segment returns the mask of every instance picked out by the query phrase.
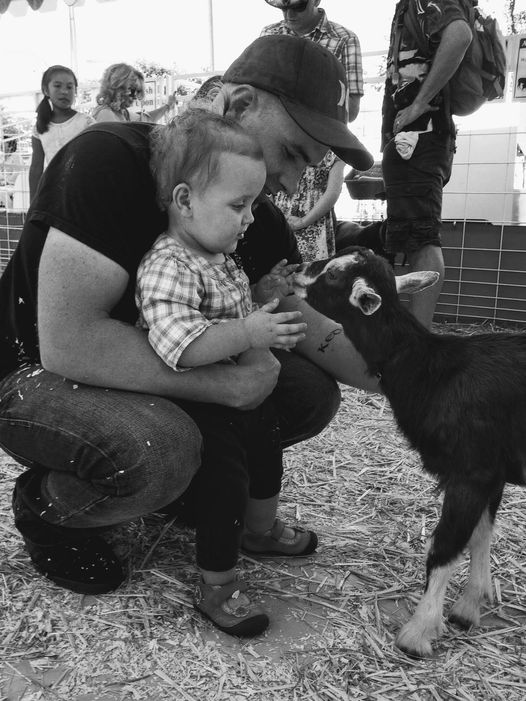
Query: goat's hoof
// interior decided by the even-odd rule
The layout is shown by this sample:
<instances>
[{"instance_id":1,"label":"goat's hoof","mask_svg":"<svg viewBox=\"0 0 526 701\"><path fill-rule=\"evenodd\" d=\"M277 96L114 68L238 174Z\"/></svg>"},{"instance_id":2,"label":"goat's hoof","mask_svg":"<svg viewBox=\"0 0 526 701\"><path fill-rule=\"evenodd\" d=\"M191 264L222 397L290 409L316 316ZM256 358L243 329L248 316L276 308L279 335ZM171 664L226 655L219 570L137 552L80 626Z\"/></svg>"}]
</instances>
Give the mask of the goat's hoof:
<instances>
[{"instance_id":1,"label":"goat's hoof","mask_svg":"<svg viewBox=\"0 0 526 701\"><path fill-rule=\"evenodd\" d=\"M408 624L406 624L402 629L396 638L395 645L403 652L410 657L419 659L431 657L433 653L431 642L424 634Z\"/></svg>"},{"instance_id":2,"label":"goat's hoof","mask_svg":"<svg viewBox=\"0 0 526 701\"><path fill-rule=\"evenodd\" d=\"M451 612L448 616L448 621L452 624L464 630L468 630L470 628L474 625L470 620L457 615Z\"/></svg>"},{"instance_id":3,"label":"goat's hoof","mask_svg":"<svg viewBox=\"0 0 526 701\"><path fill-rule=\"evenodd\" d=\"M454 605L448 615L448 620L455 625L465 630L469 629L473 626L480 626L480 613L479 604L471 600L467 600L461 597Z\"/></svg>"}]
</instances>

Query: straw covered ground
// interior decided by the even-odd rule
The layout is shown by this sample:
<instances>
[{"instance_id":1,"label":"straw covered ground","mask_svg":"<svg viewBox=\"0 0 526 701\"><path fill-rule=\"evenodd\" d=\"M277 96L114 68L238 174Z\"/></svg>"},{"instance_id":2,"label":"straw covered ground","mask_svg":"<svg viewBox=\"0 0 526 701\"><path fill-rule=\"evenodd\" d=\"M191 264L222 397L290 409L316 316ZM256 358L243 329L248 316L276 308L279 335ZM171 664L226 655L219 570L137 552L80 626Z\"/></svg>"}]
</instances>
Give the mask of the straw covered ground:
<instances>
[{"instance_id":1,"label":"straw covered ground","mask_svg":"<svg viewBox=\"0 0 526 701\"><path fill-rule=\"evenodd\" d=\"M526 567L524 518L526 491L508 486L499 514L492 554L495 602L485 609L481 627L465 632L448 624L431 660L409 660L392 645L397 630L413 609L423 587L425 542L437 520L441 504L432 481L420 471L418 456L406 446L395 427L389 406L381 396L342 387L343 401L339 414L322 435L287 451L281 515L317 529L321 541L317 554L293 565L286 561L241 559L241 570L272 615L272 626L264 636L243 642L216 632L191 608L193 578L193 532L153 515L115 532L115 544L130 564L127 583L113 594L97 597L81 596L60 589L34 573L12 521L10 498L13 481L21 468L4 454L0 458L0 607L0 701L102 701L288 701L362 699L490 699L523 700L526 695ZM446 607L451 606L468 571L464 559L449 586Z\"/></svg>"}]
</instances>

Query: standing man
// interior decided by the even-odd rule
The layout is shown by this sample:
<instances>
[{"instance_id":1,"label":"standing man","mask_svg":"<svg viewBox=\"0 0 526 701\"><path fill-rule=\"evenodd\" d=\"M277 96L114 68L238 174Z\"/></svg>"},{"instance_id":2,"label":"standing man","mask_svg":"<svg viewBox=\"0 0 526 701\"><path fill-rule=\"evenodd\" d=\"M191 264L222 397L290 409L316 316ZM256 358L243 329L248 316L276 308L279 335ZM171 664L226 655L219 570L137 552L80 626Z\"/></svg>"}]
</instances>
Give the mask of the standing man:
<instances>
[{"instance_id":1,"label":"standing man","mask_svg":"<svg viewBox=\"0 0 526 701\"><path fill-rule=\"evenodd\" d=\"M341 25L328 20L325 11L319 7L320 0L264 0L270 5L283 11L283 20L277 23L265 26L260 35L281 34L301 36L311 40L330 51L342 64L345 71L349 96L349 122L354 121L359 113L360 100L363 95L363 85L362 62L359 39L354 33Z\"/></svg>"},{"instance_id":2,"label":"standing man","mask_svg":"<svg viewBox=\"0 0 526 701\"><path fill-rule=\"evenodd\" d=\"M389 254L406 253L411 271L432 270L441 274L439 283L412 297L410 307L413 314L425 327L430 328L443 281L444 265L440 239L442 192L450 177L455 145L455 128L449 108L447 85L459 66L472 38L471 31L458 0L399 0L392 23L387 65L387 77L383 105L382 131L383 171L387 202L387 232L386 249ZM427 40L429 49L425 53L418 47L419 43L404 21L408 8L413 9Z\"/></svg>"},{"instance_id":3,"label":"standing man","mask_svg":"<svg viewBox=\"0 0 526 701\"><path fill-rule=\"evenodd\" d=\"M275 203L284 213L290 226L295 233L304 261L333 256L336 248L336 219L334 207L342 191L345 164L329 151L323 161L315 167L308 167L302 176L296 193L292 196L280 191L275 199ZM283 21L264 27L261 36L281 34L292 36L301 36L322 46L332 53L344 67L348 89L348 100L349 122L353 121L358 116L363 89L362 60L358 36L341 25L328 20L325 11L318 7L321 0L265 0L270 5L283 11Z\"/></svg>"}]
</instances>

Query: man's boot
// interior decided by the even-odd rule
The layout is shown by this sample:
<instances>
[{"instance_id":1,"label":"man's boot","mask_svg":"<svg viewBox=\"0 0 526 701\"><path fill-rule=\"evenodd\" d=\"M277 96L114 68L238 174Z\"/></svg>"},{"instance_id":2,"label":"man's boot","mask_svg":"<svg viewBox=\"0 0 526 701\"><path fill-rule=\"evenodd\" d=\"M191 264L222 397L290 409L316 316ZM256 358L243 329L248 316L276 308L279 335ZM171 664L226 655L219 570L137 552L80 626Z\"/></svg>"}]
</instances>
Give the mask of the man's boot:
<instances>
[{"instance_id":1,"label":"man's boot","mask_svg":"<svg viewBox=\"0 0 526 701\"><path fill-rule=\"evenodd\" d=\"M28 504L32 504L34 509L42 499L40 491L41 473L37 469L27 471L17 478L13 494L13 506L15 525L22 535L28 552L35 567L41 574L60 586L82 594L100 594L115 590L123 581L125 577L122 567L109 545L99 536L94 534L96 529L75 529L54 525L47 522L34 512Z\"/></svg>"}]
</instances>

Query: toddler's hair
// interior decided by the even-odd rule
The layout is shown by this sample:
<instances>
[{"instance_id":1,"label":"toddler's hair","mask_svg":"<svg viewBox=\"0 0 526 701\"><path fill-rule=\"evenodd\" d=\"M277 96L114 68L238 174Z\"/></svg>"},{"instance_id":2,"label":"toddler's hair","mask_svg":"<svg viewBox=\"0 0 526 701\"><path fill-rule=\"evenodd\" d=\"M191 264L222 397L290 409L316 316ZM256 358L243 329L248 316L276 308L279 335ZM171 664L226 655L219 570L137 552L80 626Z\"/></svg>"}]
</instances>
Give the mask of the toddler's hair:
<instances>
[{"instance_id":1,"label":"toddler's hair","mask_svg":"<svg viewBox=\"0 0 526 701\"><path fill-rule=\"evenodd\" d=\"M41 91L44 95L36 110L37 117L36 124L36 130L40 135L48 131L50 122L52 117L52 109L49 99L46 94L47 87L56 73L63 72L69 73L72 77L76 88L78 87L78 82L75 74L70 68L60 65L54 65L47 68L42 75L41 84Z\"/></svg>"},{"instance_id":2,"label":"toddler's hair","mask_svg":"<svg viewBox=\"0 0 526 701\"><path fill-rule=\"evenodd\" d=\"M106 106L116 111L120 111L124 102L128 97L129 88L136 87L138 100L143 97L143 88L144 76L141 71L126 63L117 63L109 66L104 72L102 77L98 94L96 98L97 105Z\"/></svg>"},{"instance_id":3,"label":"toddler's hair","mask_svg":"<svg viewBox=\"0 0 526 701\"><path fill-rule=\"evenodd\" d=\"M218 173L220 153L231 153L251 158L255 160L263 160L263 153L257 141L236 121L232 118L214 113L206 109L190 106L186 111L172 120L168 125L156 127L151 134L151 155L150 166L156 182L158 202L162 210L166 210L170 205L174 188L180 183L191 183L194 187L205 188Z\"/></svg>"}]
</instances>

